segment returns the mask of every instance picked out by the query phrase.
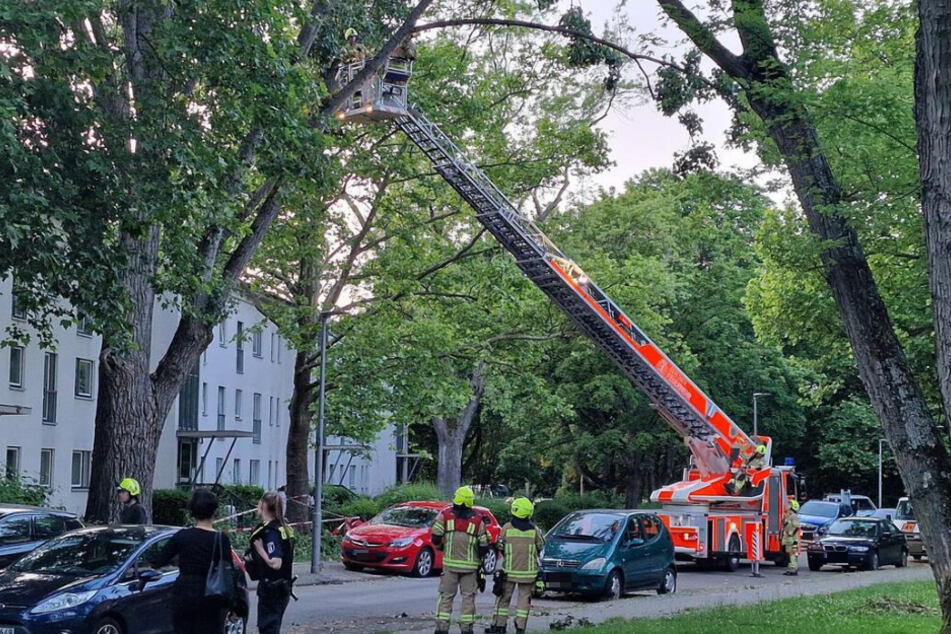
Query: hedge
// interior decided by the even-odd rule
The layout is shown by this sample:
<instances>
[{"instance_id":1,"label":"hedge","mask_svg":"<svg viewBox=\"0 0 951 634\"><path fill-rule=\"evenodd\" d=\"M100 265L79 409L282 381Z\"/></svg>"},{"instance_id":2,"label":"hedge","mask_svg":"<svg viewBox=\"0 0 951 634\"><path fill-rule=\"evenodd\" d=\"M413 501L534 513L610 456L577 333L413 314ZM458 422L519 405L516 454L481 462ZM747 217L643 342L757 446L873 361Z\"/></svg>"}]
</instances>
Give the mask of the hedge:
<instances>
[{"instance_id":1,"label":"hedge","mask_svg":"<svg viewBox=\"0 0 951 634\"><path fill-rule=\"evenodd\" d=\"M0 476L0 503L28 505L33 506L46 506L51 492L49 488L25 482L19 478L10 476L4 477Z\"/></svg>"}]
</instances>

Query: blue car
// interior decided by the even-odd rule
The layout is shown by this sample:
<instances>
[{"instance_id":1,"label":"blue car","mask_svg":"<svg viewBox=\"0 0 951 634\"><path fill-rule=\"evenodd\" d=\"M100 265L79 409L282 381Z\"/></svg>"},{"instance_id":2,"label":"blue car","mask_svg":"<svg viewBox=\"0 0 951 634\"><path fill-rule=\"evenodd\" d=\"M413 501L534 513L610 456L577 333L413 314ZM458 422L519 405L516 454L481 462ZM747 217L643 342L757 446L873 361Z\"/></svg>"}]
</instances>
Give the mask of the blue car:
<instances>
[{"instance_id":1,"label":"blue car","mask_svg":"<svg viewBox=\"0 0 951 634\"><path fill-rule=\"evenodd\" d=\"M849 503L829 501L809 500L802 505L798 513L801 530L801 540L805 543L811 543L821 538L832 524L838 519L851 516L854 512Z\"/></svg>"},{"instance_id":2,"label":"blue car","mask_svg":"<svg viewBox=\"0 0 951 634\"><path fill-rule=\"evenodd\" d=\"M152 564L178 529L158 526L120 526L87 528L64 534L47 542L0 573L0 634L163 634L172 632L171 588L179 572L173 565L158 569ZM225 630L227 634L240 634L245 631L247 612L247 591L242 572L238 575L241 587L236 602L226 617Z\"/></svg>"},{"instance_id":3,"label":"blue car","mask_svg":"<svg viewBox=\"0 0 951 634\"><path fill-rule=\"evenodd\" d=\"M7 504L0 504L0 569L4 568L31 551L47 540L83 526L74 513L36 507Z\"/></svg>"}]
</instances>

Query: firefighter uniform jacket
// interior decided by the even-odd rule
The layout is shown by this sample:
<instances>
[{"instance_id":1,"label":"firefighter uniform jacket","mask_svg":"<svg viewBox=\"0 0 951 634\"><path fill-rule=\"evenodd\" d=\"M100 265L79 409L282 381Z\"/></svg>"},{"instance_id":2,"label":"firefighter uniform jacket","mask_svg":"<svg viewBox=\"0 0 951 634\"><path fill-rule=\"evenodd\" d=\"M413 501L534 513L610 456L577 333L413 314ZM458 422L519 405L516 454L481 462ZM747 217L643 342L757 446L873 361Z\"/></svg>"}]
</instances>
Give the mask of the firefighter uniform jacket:
<instances>
[{"instance_id":1,"label":"firefighter uniform jacket","mask_svg":"<svg viewBox=\"0 0 951 634\"><path fill-rule=\"evenodd\" d=\"M469 509L461 510L450 506L438 514L431 528L435 545L443 551L443 569L453 572L467 573L476 571L481 563L480 552L488 548L489 537L481 515Z\"/></svg>"},{"instance_id":2,"label":"firefighter uniform jacket","mask_svg":"<svg viewBox=\"0 0 951 634\"><path fill-rule=\"evenodd\" d=\"M507 580L511 582L524 583L535 582L538 572L538 555L544 546L544 537L542 533L534 524L527 520L515 519L502 527L496 549L504 557L502 568Z\"/></svg>"},{"instance_id":3,"label":"firefighter uniform jacket","mask_svg":"<svg viewBox=\"0 0 951 634\"><path fill-rule=\"evenodd\" d=\"M800 523L797 513L791 509L787 511L783 520L782 535L782 545L793 545L798 543L799 539L799 533Z\"/></svg>"}]
</instances>

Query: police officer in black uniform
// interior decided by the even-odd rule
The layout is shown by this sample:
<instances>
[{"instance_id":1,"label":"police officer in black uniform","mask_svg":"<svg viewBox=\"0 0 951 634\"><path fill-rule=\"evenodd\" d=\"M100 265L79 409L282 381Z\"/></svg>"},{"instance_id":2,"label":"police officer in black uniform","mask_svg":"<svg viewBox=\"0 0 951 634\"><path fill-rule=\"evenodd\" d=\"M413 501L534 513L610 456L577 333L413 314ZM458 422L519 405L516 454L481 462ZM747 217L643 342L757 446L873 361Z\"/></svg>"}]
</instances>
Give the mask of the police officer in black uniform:
<instances>
[{"instance_id":1,"label":"police officer in black uniform","mask_svg":"<svg viewBox=\"0 0 951 634\"><path fill-rule=\"evenodd\" d=\"M266 492L259 502L257 512L261 522L252 532L248 549L245 555L245 560L250 577L258 582L257 594L258 598L257 624L260 634L279 634L283 617L291 595L293 579L293 536L292 531L285 521L282 500L277 492Z\"/></svg>"}]
</instances>

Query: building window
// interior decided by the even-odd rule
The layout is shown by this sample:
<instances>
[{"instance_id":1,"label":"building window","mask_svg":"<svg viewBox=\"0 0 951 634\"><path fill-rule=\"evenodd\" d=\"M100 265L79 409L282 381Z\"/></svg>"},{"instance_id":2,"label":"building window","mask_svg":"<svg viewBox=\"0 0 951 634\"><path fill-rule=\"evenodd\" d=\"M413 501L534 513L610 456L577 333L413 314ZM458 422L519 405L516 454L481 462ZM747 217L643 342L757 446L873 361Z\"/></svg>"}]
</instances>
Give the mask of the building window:
<instances>
[{"instance_id":1,"label":"building window","mask_svg":"<svg viewBox=\"0 0 951 634\"><path fill-rule=\"evenodd\" d=\"M218 396L217 405L217 430L225 430L226 394L226 388L223 386L219 386L217 396Z\"/></svg>"},{"instance_id":2,"label":"building window","mask_svg":"<svg viewBox=\"0 0 951 634\"><path fill-rule=\"evenodd\" d=\"M41 449L39 480L39 486L51 487L53 478L54 454L54 449L50 448Z\"/></svg>"},{"instance_id":3,"label":"building window","mask_svg":"<svg viewBox=\"0 0 951 634\"><path fill-rule=\"evenodd\" d=\"M178 421L179 429L184 430L197 430L198 428L200 391L199 393L199 372L197 362L185 376L179 394Z\"/></svg>"},{"instance_id":4,"label":"building window","mask_svg":"<svg viewBox=\"0 0 951 634\"><path fill-rule=\"evenodd\" d=\"M91 452L78 450L72 452L71 485L73 489L88 489L90 480L91 470Z\"/></svg>"},{"instance_id":5,"label":"building window","mask_svg":"<svg viewBox=\"0 0 951 634\"><path fill-rule=\"evenodd\" d=\"M216 458L215 469L215 483L219 482L221 478L224 465L224 459L219 457L220 458Z\"/></svg>"},{"instance_id":6,"label":"building window","mask_svg":"<svg viewBox=\"0 0 951 634\"><path fill-rule=\"evenodd\" d=\"M252 458L249 462L249 484L256 486L260 486L260 461Z\"/></svg>"},{"instance_id":7,"label":"building window","mask_svg":"<svg viewBox=\"0 0 951 634\"><path fill-rule=\"evenodd\" d=\"M5 473L7 478L18 478L20 473L20 447L12 446L8 446L6 450L5 467Z\"/></svg>"},{"instance_id":8,"label":"building window","mask_svg":"<svg viewBox=\"0 0 951 634\"><path fill-rule=\"evenodd\" d=\"M23 389L24 376L24 348L20 347L11 347L9 350L10 359L9 374L9 384L11 388Z\"/></svg>"},{"instance_id":9,"label":"building window","mask_svg":"<svg viewBox=\"0 0 951 634\"><path fill-rule=\"evenodd\" d=\"M237 322L236 339L236 371L239 375L244 373L243 337L243 323L239 321Z\"/></svg>"},{"instance_id":10,"label":"building window","mask_svg":"<svg viewBox=\"0 0 951 634\"><path fill-rule=\"evenodd\" d=\"M13 318L19 320L25 320L27 317L26 311L21 307L16 293L12 291L11 296L11 309Z\"/></svg>"},{"instance_id":11,"label":"building window","mask_svg":"<svg viewBox=\"0 0 951 634\"><path fill-rule=\"evenodd\" d=\"M235 389L235 416L236 420L241 420L242 416L242 406L243 392L239 389Z\"/></svg>"},{"instance_id":12,"label":"building window","mask_svg":"<svg viewBox=\"0 0 951 634\"><path fill-rule=\"evenodd\" d=\"M273 490L273 462L269 460L268 463L267 486L267 490L269 491Z\"/></svg>"},{"instance_id":13,"label":"building window","mask_svg":"<svg viewBox=\"0 0 951 634\"><path fill-rule=\"evenodd\" d=\"M329 472L327 475L326 482L331 483L333 483L334 472L336 467L336 464L332 464L330 467Z\"/></svg>"},{"instance_id":14,"label":"building window","mask_svg":"<svg viewBox=\"0 0 951 634\"><path fill-rule=\"evenodd\" d=\"M80 312L77 317L76 327L77 329L77 334L84 337L92 337L94 333L93 333L91 324L87 316Z\"/></svg>"},{"instance_id":15,"label":"building window","mask_svg":"<svg viewBox=\"0 0 951 634\"><path fill-rule=\"evenodd\" d=\"M280 426L281 416L281 405L279 397L275 397L275 424L278 428Z\"/></svg>"},{"instance_id":16,"label":"building window","mask_svg":"<svg viewBox=\"0 0 951 634\"><path fill-rule=\"evenodd\" d=\"M57 354L46 352L44 360L44 383L42 409L42 421L45 423L56 423L56 399L57 395L56 388Z\"/></svg>"},{"instance_id":17,"label":"building window","mask_svg":"<svg viewBox=\"0 0 951 634\"><path fill-rule=\"evenodd\" d=\"M207 365L207 348L202 354L202 365Z\"/></svg>"},{"instance_id":18,"label":"building window","mask_svg":"<svg viewBox=\"0 0 951 634\"><path fill-rule=\"evenodd\" d=\"M276 356L276 348L275 350L276 342L276 333L270 333L270 360L272 363L275 362Z\"/></svg>"},{"instance_id":19,"label":"building window","mask_svg":"<svg viewBox=\"0 0 951 634\"><path fill-rule=\"evenodd\" d=\"M262 426L261 413L261 402L262 398L260 393L253 393L252 420L252 440L253 444L261 444L261 430Z\"/></svg>"},{"instance_id":20,"label":"building window","mask_svg":"<svg viewBox=\"0 0 951 634\"><path fill-rule=\"evenodd\" d=\"M93 372L94 364L92 360L76 358L75 385L75 396L82 398L92 398L93 394Z\"/></svg>"},{"instance_id":21,"label":"building window","mask_svg":"<svg viewBox=\"0 0 951 634\"><path fill-rule=\"evenodd\" d=\"M232 478L234 484L241 484L240 459L235 458L233 461L233 465Z\"/></svg>"},{"instance_id":22,"label":"building window","mask_svg":"<svg viewBox=\"0 0 951 634\"><path fill-rule=\"evenodd\" d=\"M356 474L356 466L351 464L349 471L349 487L351 490L355 490Z\"/></svg>"},{"instance_id":23,"label":"building window","mask_svg":"<svg viewBox=\"0 0 951 634\"><path fill-rule=\"evenodd\" d=\"M269 399L269 426L274 426L274 398L272 395Z\"/></svg>"},{"instance_id":24,"label":"building window","mask_svg":"<svg viewBox=\"0 0 951 634\"><path fill-rule=\"evenodd\" d=\"M281 364L282 337L278 336L277 339L277 363Z\"/></svg>"},{"instance_id":25,"label":"building window","mask_svg":"<svg viewBox=\"0 0 951 634\"><path fill-rule=\"evenodd\" d=\"M280 481L279 476L280 475L279 468L279 461L275 461L274 466L274 477L275 481L274 488L276 489L280 485Z\"/></svg>"},{"instance_id":26,"label":"building window","mask_svg":"<svg viewBox=\"0 0 951 634\"><path fill-rule=\"evenodd\" d=\"M262 334L260 330L256 330L252 336L252 355L255 357L262 357Z\"/></svg>"},{"instance_id":27,"label":"building window","mask_svg":"<svg viewBox=\"0 0 951 634\"><path fill-rule=\"evenodd\" d=\"M226 337L227 332L226 329L226 321L224 318L218 325L217 334L218 332L218 342L220 347L226 347L227 342Z\"/></svg>"},{"instance_id":28,"label":"building window","mask_svg":"<svg viewBox=\"0 0 951 634\"><path fill-rule=\"evenodd\" d=\"M208 387L206 382L202 382L201 395L201 410L202 416L207 416Z\"/></svg>"}]
</instances>

